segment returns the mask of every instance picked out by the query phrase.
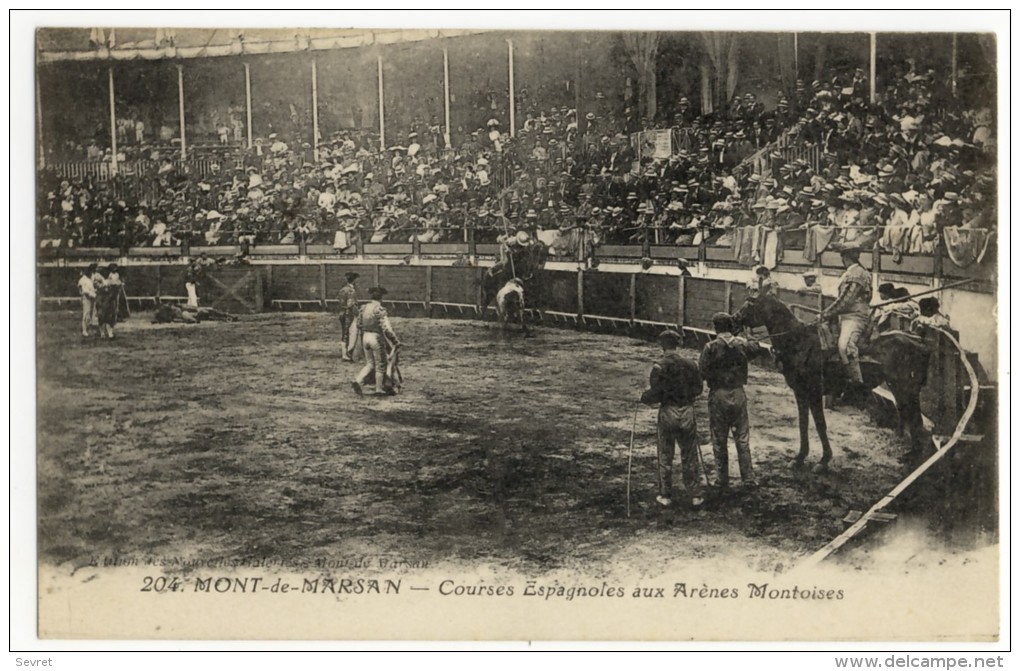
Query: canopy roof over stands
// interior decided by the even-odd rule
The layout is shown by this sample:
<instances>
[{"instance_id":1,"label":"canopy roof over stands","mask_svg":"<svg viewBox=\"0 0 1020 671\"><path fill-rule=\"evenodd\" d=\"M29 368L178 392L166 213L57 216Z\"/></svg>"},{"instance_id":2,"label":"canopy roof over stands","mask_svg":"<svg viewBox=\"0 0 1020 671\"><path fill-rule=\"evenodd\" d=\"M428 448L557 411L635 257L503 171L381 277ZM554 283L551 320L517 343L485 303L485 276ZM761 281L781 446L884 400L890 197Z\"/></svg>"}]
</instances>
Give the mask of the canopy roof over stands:
<instances>
[{"instance_id":1,"label":"canopy roof over stands","mask_svg":"<svg viewBox=\"0 0 1020 671\"><path fill-rule=\"evenodd\" d=\"M40 28L37 32L37 51L40 62L111 60L153 60L179 58L200 58L249 54L269 54L327 50L420 41L428 39L462 36L487 32L480 30L402 30L326 29L238 29L94 28Z\"/></svg>"}]
</instances>

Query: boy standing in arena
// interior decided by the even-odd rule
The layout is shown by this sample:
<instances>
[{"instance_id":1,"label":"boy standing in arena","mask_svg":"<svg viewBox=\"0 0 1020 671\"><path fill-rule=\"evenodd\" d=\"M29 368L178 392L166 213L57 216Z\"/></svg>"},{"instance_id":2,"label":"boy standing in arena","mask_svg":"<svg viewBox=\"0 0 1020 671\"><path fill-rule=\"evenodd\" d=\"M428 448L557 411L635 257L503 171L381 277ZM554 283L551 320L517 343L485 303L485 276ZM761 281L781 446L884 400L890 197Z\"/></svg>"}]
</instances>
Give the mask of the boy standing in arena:
<instances>
[{"instance_id":1,"label":"boy standing in arena","mask_svg":"<svg viewBox=\"0 0 1020 671\"><path fill-rule=\"evenodd\" d=\"M338 296L339 304L339 316L341 332L341 360L345 362L353 362L352 354L357 338L357 332L354 328L358 315L357 291L355 283L359 275L353 272L345 273L346 284L340 291Z\"/></svg>"}]
</instances>

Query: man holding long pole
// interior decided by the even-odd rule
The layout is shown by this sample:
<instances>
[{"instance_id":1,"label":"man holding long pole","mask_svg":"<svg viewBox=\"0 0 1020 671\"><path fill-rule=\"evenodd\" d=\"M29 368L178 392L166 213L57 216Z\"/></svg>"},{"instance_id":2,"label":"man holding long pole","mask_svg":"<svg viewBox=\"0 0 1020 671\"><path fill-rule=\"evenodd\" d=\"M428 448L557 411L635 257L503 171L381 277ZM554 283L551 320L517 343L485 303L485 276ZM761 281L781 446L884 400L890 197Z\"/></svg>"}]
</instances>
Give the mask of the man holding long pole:
<instances>
[{"instance_id":1,"label":"man holding long pole","mask_svg":"<svg viewBox=\"0 0 1020 671\"><path fill-rule=\"evenodd\" d=\"M659 405L657 424L657 442L659 494L655 500L665 508L672 505L672 472L676 445L679 441L683 482L692 506L696 508L704 503L701 488L700 458L695 416L693 404L703 390L703 382L697 365L681 357L677 350L683 337L675 330L666 330L658 335L658 342L663 351L663 358L652 367L648 387L639 400L646 405Z\"/></svg>"}]
</instances>

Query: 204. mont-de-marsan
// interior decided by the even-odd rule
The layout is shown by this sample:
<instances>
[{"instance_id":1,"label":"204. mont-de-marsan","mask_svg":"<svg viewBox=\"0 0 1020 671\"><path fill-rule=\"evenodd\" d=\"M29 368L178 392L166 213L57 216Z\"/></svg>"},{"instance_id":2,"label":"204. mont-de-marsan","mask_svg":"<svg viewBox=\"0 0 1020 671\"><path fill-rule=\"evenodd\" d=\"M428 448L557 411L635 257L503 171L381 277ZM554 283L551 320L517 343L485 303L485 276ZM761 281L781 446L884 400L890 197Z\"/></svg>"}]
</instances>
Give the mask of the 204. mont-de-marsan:
<instances>
[{"instance_id":1,"label":"204. mont-de-marsan","mask_svg":"<svg viewBox=\"0 0 1020 671\"><path fill-rule=\"evenodd\" d=\"M718 600L760 600L839 601L845 598L845 590L816 585L807 586L749 582L739 585L714 585L702 582L675 582L670 585L617 584L606 581L575 583L535 579L516 582L463 581L448 579L426 581L403 578L390 579L324 575L287 581L283 578L222 576L164 577L145 577L139 591L156 593L190 591L214 594L237 593L329 594L397 596L407 593L434 592L443 597L475 598L480 597L515 597L571 600L588 598Z\"/></svg>"}]
</instances>

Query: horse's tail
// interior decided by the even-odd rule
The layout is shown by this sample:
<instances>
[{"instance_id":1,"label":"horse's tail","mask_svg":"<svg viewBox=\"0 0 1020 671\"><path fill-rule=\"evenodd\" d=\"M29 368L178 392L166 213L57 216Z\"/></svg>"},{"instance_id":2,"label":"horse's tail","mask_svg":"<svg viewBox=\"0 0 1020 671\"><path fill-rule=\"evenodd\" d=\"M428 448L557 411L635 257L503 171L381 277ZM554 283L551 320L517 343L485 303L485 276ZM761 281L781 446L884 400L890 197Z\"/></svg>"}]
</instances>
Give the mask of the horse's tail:
<instances>
[{"instance_id":1,"label":"horse's tail","mask_svg":"<svg viewBox=\"0 0 1020 671\"><path fill-rule=\"evenodd\" d=\"M477 281L481 288L481 304L482 308L488 307L492 302L498 292L501 285L498 277L494 277L487 271L483 271L480 277Z\"/></svg>"},{"instance_id":2,"label":"horse's tail","mask_svg":"<svg viewBox=\"0 0 1020 671\"><path fill-rule=\"evenodd\" d=\"M892 376L899 378L901 372L907 376L900 381L912 387L920 388L926 384L930 360L932 352L930 347L922 340L906 333L898 332L888 332L876 339L872 346L878 359L886 363L886 368L892 372Z\"/></svg>"}]
</instances>

